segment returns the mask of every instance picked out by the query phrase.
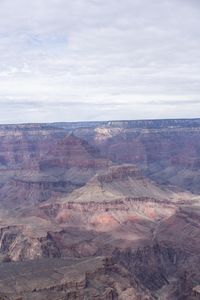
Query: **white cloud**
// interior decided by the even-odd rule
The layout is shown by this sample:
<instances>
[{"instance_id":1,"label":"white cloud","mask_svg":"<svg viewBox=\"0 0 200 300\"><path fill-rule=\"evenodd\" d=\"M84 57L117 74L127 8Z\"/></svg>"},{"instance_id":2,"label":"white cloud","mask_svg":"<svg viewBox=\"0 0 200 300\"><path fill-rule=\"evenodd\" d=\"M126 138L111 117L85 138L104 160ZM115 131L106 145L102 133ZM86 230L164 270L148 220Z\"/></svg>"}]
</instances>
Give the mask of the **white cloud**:
<instances>
[{"instance_id":1,"label":"white cloud","mask_svg":"<svg viewBox=\"0 0 200 300\"><path fill-rule=\"evenodd\" d=\"M101 119L124 119L168 117L197 117L200 110L200 59L199 55L200 39L199 30L200 26L199 13L200 7L198 1L176 0L79 0L0 0L0 122L63 121Z\"/></svg>"}]
</instances>

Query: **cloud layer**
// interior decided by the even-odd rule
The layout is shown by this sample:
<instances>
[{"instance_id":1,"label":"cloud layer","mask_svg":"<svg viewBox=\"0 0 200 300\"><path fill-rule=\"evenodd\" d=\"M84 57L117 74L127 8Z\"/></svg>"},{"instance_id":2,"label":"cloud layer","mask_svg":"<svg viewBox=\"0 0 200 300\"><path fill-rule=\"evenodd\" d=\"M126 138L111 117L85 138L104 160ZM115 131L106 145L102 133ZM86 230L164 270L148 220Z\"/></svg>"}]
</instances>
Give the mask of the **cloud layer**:
<instances>
[{"instance_id":1,"label":"cloud layer","mask_svg":"<svg viewBox=\"0 0 200 300\"><path fill-rule=\"evenodd\" d=\"M187 117L197 117L200 110L200 59L199 52L200 44L199 23L200 4L198 0L90 0L0 0L0 123L62 121L120 119Z\"/></svg>"}]
</instances>

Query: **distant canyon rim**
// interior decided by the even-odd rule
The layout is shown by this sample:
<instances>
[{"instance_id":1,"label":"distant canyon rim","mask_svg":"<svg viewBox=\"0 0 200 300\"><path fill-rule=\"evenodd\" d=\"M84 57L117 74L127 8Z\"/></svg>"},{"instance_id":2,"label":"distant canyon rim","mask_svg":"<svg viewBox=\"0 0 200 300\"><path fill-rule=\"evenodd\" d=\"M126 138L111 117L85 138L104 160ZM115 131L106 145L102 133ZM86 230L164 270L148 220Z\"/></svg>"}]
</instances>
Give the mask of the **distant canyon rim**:
<instances>
[{"instance_id":1,"label":"distant canyon rim","mask_svg":"<svg viewBox=\"0 0 200 300\"><path fill-rule=\"evenodd\" d=\"M71 300L75 299L92 300L200 300L200 123L200 119L173 119L165 120L83 122L36 124L0 125L0 300Z\"/></svg>"}]
</instances>

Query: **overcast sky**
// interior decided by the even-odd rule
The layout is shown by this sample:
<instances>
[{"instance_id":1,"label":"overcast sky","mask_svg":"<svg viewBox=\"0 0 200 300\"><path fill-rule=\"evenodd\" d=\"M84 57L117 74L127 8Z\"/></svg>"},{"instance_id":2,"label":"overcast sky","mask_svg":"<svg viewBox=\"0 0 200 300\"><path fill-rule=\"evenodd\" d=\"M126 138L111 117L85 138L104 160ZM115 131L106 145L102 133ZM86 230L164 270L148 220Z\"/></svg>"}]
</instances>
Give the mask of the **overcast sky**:
<instances>
[{"instance_id":1,"label":"overcast sky","mask_svg":"<svg viewBox=\"0 0 200 300\"><path fill-rule=\"evenodd\" d=\"M0 0L0 123L39 122L92 120L123 119L170 118L200 117L200 0Z\"/></svg>"}]
</instances>

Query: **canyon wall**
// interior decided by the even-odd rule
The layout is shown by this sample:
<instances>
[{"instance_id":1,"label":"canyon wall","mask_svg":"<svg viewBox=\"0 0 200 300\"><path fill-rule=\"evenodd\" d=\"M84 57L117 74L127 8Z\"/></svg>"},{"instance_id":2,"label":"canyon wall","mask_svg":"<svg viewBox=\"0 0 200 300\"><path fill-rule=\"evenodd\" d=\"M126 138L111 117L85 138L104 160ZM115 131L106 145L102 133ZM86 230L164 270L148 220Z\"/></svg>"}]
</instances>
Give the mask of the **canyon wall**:
<instances>
[{"instance_id":1,"label":"canyon wall","mask_svg":"<svg viewBox=\"0 0 200 300\"><path fill-rule=\"evenodd\" d=\"M96 122L7 125L0 125L0 291L0 299L30 300L53 299L84 299L177 300L195 300L199 298L200 273L198 269L200 258L199 254L200 246L200 119L193 120L167 120Z\"/></svg>"}]
</instances>

